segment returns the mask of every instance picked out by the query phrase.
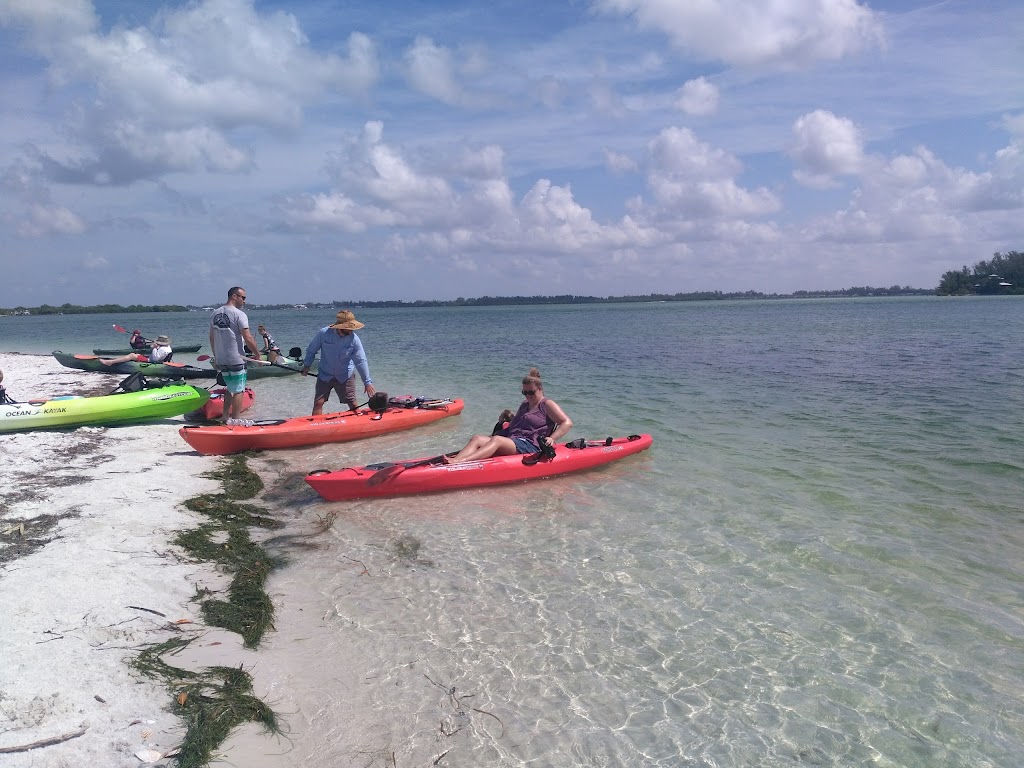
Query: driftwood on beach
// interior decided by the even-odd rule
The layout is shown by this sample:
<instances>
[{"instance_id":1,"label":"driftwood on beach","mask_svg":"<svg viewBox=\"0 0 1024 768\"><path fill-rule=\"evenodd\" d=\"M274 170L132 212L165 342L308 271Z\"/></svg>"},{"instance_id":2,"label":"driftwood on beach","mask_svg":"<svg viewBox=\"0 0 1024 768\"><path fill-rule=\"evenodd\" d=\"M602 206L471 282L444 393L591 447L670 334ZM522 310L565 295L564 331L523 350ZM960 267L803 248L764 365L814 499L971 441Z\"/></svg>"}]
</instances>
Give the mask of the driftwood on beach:
<instances>
[{"instance_id":1,"label":"driftwood on beach","mask_svg":"<svg viewBox=\"0 0 1024 768\"><path fill-rule=\"evenodd\" d=\"M8 747L0 747L0 754L10 754L24 752L39 748L56 745L79 737L86 733L87 727L83 726L79 730L56 737L38 740L25 745Z\"/></svg>"}]
</instances>

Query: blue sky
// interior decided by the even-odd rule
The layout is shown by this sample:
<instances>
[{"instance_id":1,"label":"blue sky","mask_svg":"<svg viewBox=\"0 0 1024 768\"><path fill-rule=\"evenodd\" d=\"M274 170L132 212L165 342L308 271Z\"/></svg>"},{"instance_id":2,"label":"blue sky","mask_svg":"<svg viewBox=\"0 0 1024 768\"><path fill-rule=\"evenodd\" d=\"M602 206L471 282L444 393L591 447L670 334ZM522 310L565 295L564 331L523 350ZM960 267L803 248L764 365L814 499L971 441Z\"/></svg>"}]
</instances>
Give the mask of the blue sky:
<instances>
[{"instance_id":1,"label":"blue sky","mask_svg":"<svg viewBox=\"0 0 1024 768\"><path fill-rule=\"evenodd\" d=\"M244 284L254 303L558 294L613 295L709 290L785 292L861 285L935 287L942 273L1024 245L1024 5L1014 0L856 2L852 0L572 0L568 2L388 2L213 0L0 0L0 307L49 303L213 303L233 284Z\"/></svg>"}]
</instances>

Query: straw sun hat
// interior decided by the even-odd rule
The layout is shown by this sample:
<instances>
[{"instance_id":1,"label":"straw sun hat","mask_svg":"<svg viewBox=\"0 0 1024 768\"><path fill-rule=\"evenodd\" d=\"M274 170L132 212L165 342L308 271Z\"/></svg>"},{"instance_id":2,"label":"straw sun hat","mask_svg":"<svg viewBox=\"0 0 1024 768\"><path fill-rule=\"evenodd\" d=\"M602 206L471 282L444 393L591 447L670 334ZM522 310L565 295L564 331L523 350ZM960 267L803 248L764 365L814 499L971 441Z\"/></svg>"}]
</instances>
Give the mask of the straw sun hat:
<instances>
[{"instance_id":1,"label":"straw sun hat","mask_svg":"<svg viewBox=\"0 0 1024 768\"><path fill-rule=\"evenodd\" d=\"M364 324L356 320L353 313L347 310L342 310L337 313L335 322L328 327L341 330L357 330L365 327Z\"/></svg>"}]
</instances>

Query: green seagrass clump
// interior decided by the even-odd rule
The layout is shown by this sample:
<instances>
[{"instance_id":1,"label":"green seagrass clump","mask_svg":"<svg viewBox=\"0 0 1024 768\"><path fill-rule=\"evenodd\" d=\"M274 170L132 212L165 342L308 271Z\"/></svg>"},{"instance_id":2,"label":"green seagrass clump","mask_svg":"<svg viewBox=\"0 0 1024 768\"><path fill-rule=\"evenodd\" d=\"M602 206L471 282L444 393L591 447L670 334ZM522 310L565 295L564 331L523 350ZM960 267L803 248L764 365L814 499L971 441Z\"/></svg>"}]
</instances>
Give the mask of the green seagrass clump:
<instances>
[{"instance_id":1,"label":"green seagrass clump","mask_svg":"<svg viewBox=\"0 0 1024 768\"><path fill-rule=\"evenodd\" d=\"M199 495L184 502L185 507L206 517L206 522L177 534L173 541L192 559L213 563L232 578L226 596L216 597L206 588L196 593L205 622L240 634L246 647L255 648L268 630L273 628L274 609L264 587L269 573L282 563L251 538L250 529L274 530L284 526L261 507L248 502L264 488L261 478L249 469L244 455L230 457L217 469L204 476L222 481L223 492ZM180 669L167 664L163 657L180 651L193 640L176 638L145 648L131 664L141 673L165 681L173 695L172 711L183 718L188 729L177 756L179 768L198 768L208 763L214 751L237 725L252 721L261 722L269 732L280 733L275 713L252 693L252 678L242 668L210 667L197 672Z\"/></svg>"},{"instance_id":2,"label":"green seagrass clump","mask_svg":"<svg viewBox=\"0 0 1024 768\"><path fill-rule=\"evenodd\" d=\"M167 664L162 657L178 653L189 645L194 638L174 638L146 649L131 663L133 667L146 676L162 680L174 693L172 712L182 717L187 726L186 736L176 755L179 768L200 768L209 762L215 750L236 726L248 722L260 722L270 734L279 734L280 730L275 713L252 693L252 677L241 668L214 666L197 672L186 670Z\"/></svg>"}]
</instances>

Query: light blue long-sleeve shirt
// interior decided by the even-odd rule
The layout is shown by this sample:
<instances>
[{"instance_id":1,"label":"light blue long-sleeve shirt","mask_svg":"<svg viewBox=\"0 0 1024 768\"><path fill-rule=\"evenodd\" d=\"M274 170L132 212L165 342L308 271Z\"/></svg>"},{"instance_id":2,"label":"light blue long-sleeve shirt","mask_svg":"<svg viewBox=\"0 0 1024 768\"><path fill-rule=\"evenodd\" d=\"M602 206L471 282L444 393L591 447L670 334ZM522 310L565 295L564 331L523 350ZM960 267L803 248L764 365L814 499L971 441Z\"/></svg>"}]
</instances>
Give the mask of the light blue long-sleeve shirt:
<instances>
[{"instance_id":1,"label":"light blue long-sleeve shirt","mask_svg":"<svg viewBox=\"0 0 1024 768\"><path fill-rule=\"evenodd\" d=\"M367 361L361 341L355 333L342 336L334 329L328 326L319 330L307 347L304 360L304 367L310 368L319 351L318 378L327 382L332 378L344 383L357 369L365 386L372 383Z\"/></svg>"}]
</instances>

